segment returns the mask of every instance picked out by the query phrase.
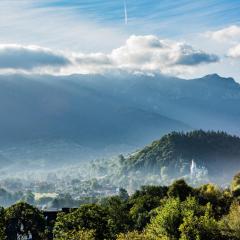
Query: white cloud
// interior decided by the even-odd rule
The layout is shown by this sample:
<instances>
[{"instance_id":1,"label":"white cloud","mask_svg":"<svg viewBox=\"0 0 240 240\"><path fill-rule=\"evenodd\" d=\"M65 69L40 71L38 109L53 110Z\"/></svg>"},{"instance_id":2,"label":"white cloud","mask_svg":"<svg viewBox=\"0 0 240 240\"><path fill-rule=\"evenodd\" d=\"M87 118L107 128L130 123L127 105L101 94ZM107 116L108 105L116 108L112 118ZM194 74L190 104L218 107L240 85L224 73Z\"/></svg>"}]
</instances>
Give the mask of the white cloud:
<instances>
[{"instance_id":1,"label":"white cloud","mask_svg":"<svg viewBox=\"0 0 240 240\"><path fill-rule=\"evenodd\" d=\"M237 44L237 45L229 49L227 56L235 59L240 59L240 44Z\"/></svg>"},{"instance_id":2,"label":"white cloud","mask_svg":"<svg viewBox=\"0 0 240 240\"><path fill-rule=\"evenodd\" d=\"M215 31L210 31L205 34L205 36L212 39L220 42L227 41L236 41L240 39L240 26L234 25Z\"/></svg>"},{"instance_id":3,"label":"white cloud","mask_svg":"<svg viewBox=\"0 0 240 240\"><path fill-rule=\"evenodd\" d=\"M212 54L209 54L199 50L196 50L192 47L184 43L179 42L175 42L167 40L162 40L157 37L152 35L148 36L136 36L132 35L127 41L125 45L119 48L112 51L111 56L112 60L117 66L121 68L134 69L141 71L154 71L166 73L170 73L175 70L179 71L183 70L183 71L187 70L186 67L191 68L200 64L209 63L218 61L218 57Z\"/></svg>"},{"instance_id":4,"label":"white cloud","mask_svg":"<svg viewBox=\"0 0 240 240\"><path fill-rule=\"evenodd\" d=\"M137 36L133 35L127 39L126 43L122 46L113 50L109 54L99 53L92 53L88 54L78 53L67 53L59 52L35 46L7 45L0 45L0 69L6 70L7 69L19 71L62 74L79 73L103 73L112 70L121 70L135 72L150 73L157 72L175 74L180 74L185 72L194 70L195 67L202 64L206 64L218 61L218 56L195 49L191 46L181 42L175 42L167 40L162 40L157 37L152 35L144 36Z\"/></svg>"},{"instance_id":5,"label":"white cloud","mask_svg":"<svg viewBox=\"0 0 240 240\"><path fill-rule=\"evenodd\" d=\"M201 33L202 38L196 39L197 43L203 46L208 51L212 51L220 56L221 56L221 61L217 64L208 65L206 69L202 68L203 71L196 71L196 73L201 74L208 72L216 72L224 76L229 76L233 77L237 80L235 81L239 81L240 48L240 25L231 25L231 26L202 34Z\"/></svg>"}]
</instances>

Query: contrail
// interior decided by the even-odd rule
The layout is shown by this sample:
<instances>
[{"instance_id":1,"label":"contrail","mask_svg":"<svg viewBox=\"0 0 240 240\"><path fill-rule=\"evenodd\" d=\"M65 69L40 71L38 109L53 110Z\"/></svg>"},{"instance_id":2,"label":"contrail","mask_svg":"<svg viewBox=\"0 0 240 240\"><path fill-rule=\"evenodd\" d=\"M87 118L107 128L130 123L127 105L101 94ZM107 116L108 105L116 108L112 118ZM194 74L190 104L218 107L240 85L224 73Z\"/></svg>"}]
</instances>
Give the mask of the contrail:
<instances>
[{"instance_id":1,"label":"contrail","mask_svg":"<svg viewBox=\"0 0 240 240\"><path fill-rule=\"evenodd\" d=\"M124 0L124 7L125 19L125 23L127 26L128 22L128 16L127 7L126 0Z\"/></svg>"}]
</instances>

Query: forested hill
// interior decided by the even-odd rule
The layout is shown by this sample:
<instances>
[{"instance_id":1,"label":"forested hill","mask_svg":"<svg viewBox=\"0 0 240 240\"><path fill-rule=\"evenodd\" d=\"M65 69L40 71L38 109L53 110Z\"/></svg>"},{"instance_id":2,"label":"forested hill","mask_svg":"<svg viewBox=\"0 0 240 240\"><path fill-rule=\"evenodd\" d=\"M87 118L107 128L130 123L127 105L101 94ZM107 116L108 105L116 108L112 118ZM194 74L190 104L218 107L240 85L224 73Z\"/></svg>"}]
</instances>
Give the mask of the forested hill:
<instances>
[{"instance_id":1,"label":"forested hill","mask_svg":"<svg viewBox=\"0 0 240 240\"><path fill-rule=\"evenodd\" d=\"M207 132L201 130L185 133L173 132L164 136L159 140L155 141L141 150L129 156L124 163L126 171L138 170L151 171L158 174L162 167L167 167L170 175L178 175L180 171L188 173L191 162L193 160L200 166L207 168L210 176L215 176L223 177L223 175L231 174L240 169L240 138L238 137L229 135L223 132L217 132L209 131Z\"/></svg>"}]
</instances>

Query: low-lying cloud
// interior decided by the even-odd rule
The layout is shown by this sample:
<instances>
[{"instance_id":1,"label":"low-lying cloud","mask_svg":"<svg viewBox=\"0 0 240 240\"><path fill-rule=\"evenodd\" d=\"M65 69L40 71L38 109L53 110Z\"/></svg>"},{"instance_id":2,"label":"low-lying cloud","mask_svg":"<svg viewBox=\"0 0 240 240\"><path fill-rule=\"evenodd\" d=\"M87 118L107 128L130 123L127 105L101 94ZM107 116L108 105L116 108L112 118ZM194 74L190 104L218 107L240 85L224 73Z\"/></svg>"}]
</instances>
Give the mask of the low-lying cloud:
<instances>
[{"instance_id":1,"label":"low-lying cloud","mask_svg":"<svg viewBox=\"0 0 240 240\"><path fill-rule=\"evenodd\" d=\"M185 43L159 39L157 36L150 35L146 36L134 36L129 37L124 45L115 49L110 54L100 53L92 53L88 54L76 53L62 53L35 46L5 45L0 45L0 69L21 70L31 72L42 72L46 73L46 71L62 74L63 73L101 73L112 70L121 70L141 72L156 72L177 74L193 68L201 64L207 64L220 61L219 60L218 56L196 49Z\"/></svg>"},{"instance_id":2,"label":"low-lying cloud","mask_svg":"<svg viewBox=\"0 0 240 240\"><path fill-rule=\"evenodd\" d=\"M65 56L63 54L57 53L48 49L36 46L24 46L12 44L10 45L0 45L0 69L16 69L25 70L29 71L37 68L50 67L63 67L71 64L71 61Z\"/></svg>"}]
</instances>

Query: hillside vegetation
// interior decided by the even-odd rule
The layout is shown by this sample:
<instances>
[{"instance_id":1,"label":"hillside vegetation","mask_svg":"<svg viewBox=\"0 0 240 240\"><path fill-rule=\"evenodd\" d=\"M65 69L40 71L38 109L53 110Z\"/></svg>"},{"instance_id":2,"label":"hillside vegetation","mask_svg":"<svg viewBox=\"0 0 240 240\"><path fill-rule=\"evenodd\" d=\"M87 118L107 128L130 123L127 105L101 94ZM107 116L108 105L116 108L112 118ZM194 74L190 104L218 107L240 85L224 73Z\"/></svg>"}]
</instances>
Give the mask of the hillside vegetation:
<instances>
[{"instance_id":1,"label":"hillside vegetation","mask_svg":"<svg viewBox=\"0 0 240 240\"><path fill-rule=\"evenodd\" d=\"M240 168L240 138L238 137L229 135L224 132L205 131L199 130L186 133L180 132L173 132L164 136L159 140L153 142L148 146L126 158L124 162L124 172L138 171L151 172L155 174L160 172L161 168L165 168L170 175L188 174L192 160L194 160L198 166L206 168L209 174L213 177L229 175L233 175L234 171Z\"/></svg>"}]
</instances>

